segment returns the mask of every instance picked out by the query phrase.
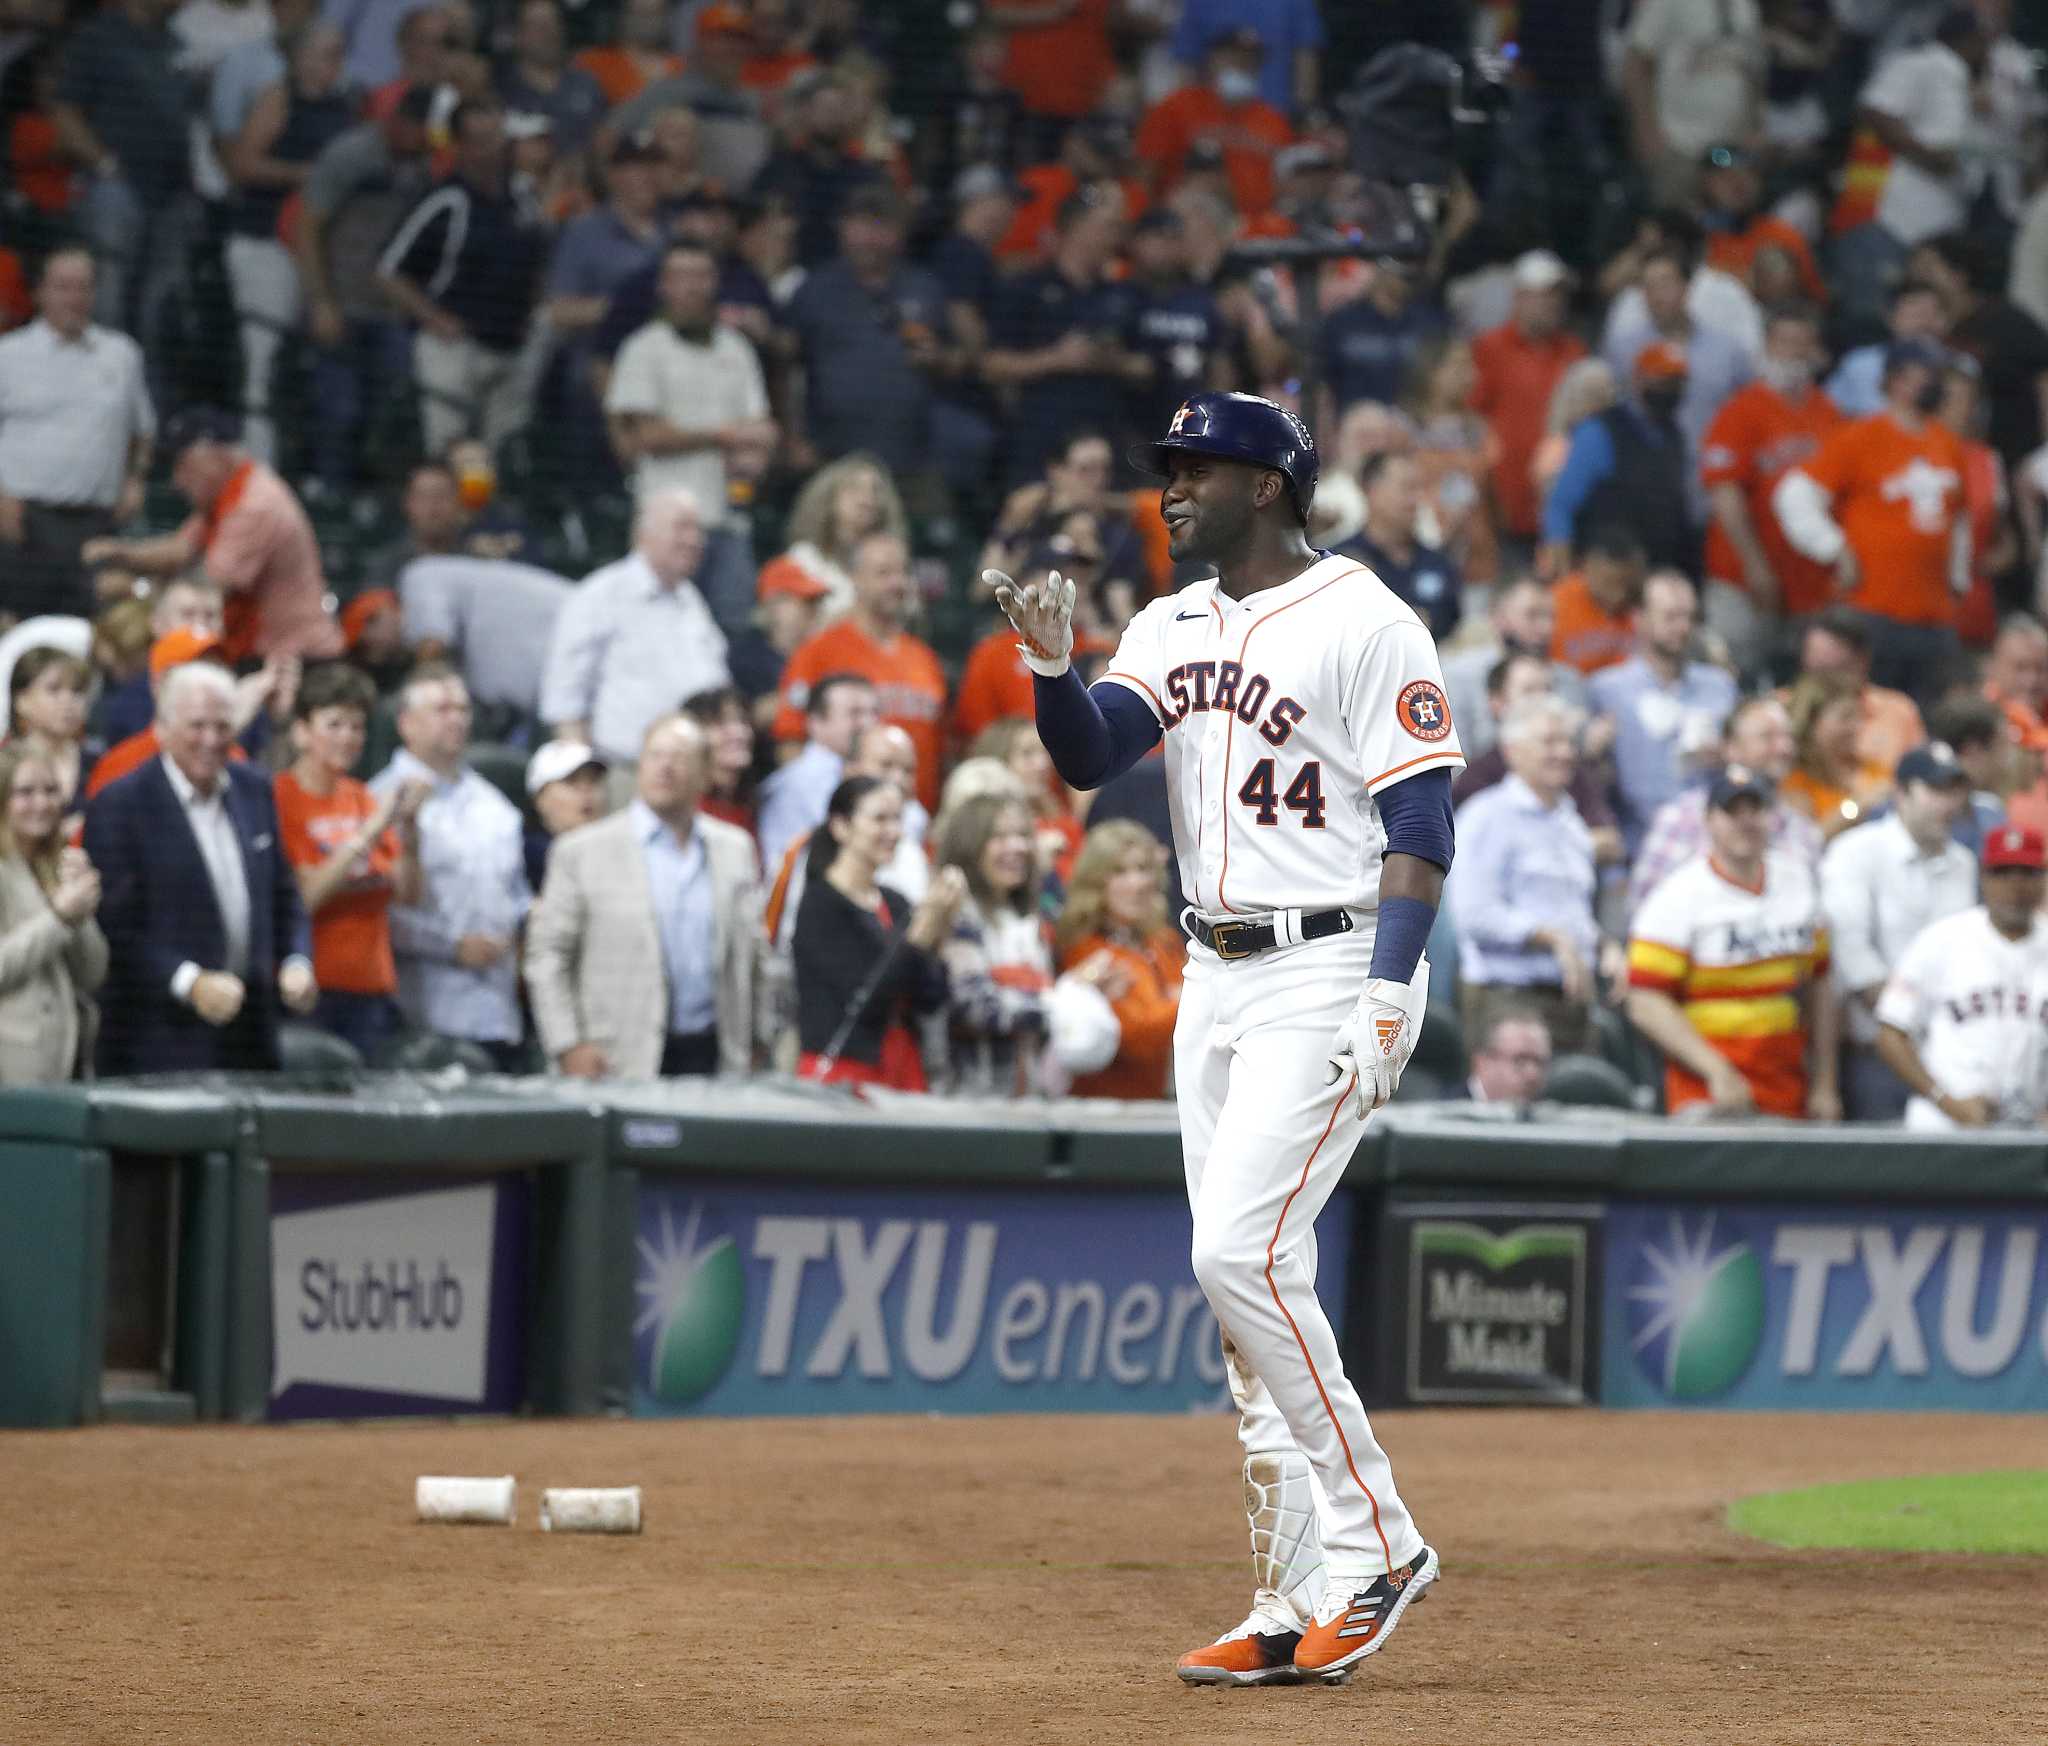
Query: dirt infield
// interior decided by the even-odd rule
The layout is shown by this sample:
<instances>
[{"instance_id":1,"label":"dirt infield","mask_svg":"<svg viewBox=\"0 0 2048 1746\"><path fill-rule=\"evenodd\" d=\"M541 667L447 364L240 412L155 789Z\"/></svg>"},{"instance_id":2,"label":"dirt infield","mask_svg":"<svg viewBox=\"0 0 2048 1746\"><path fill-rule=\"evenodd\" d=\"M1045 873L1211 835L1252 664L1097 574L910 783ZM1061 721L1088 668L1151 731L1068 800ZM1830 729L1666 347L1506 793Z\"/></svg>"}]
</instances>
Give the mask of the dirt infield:
<instances>
[{"instance_id":1,"label":"dirt infield","mask_svg":"<svg viewBox=\"0 0 2048 1746\"><path fill-rule=\"evenodd\" d=\"M1249 1591L1230 1425L1220 1417L334 1426L289 1429L101 1430L1 1437L0 1742L471 1742L1132 1743L1473 1742L2023 1742L2048 1740L2048 1680L2038 1651L2048 1560L1780 1552L1727 1534L1723 1506L1739 1493L1839 1478L2040 1464L2046 1440L2040 1418L1435 1412L1383 1416L1381 1428L1418 1519L1444 1555L1445 1579L1348 1689L1184 1690L1169 1672L1176 1654L1237 1620ZM640 1540L547 1537L533 1526L541 1485L637 1482L647 1487L649 1530ZM414 1526L409 1505L419 1472L510 1472L521 1478L521 1522L513 1530Z\"/></svg>"}]
</instances>

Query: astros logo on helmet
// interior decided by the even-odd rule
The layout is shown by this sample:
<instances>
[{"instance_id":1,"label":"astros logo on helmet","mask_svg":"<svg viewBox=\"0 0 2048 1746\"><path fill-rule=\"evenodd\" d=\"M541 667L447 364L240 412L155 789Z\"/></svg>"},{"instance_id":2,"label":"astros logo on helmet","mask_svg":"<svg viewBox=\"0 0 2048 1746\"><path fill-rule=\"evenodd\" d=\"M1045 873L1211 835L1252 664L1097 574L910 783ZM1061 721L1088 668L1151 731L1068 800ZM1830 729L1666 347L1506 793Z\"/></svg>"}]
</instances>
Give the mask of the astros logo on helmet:
<instances>
[{"instance_id":1,"label":"astros logo on helmet","mask_svg":"<svg viewBox=\"0 0 2048 1746\"><path fill-rule=\"evenodd\" d=\"M1402 724L1413 737L1426 742L1442 741L1450 734L1452 724L1448 702L1442 690L1430 680L1416 680L1399 693L1396 705L1397 714Z\"/></svg>"}]
</instances>

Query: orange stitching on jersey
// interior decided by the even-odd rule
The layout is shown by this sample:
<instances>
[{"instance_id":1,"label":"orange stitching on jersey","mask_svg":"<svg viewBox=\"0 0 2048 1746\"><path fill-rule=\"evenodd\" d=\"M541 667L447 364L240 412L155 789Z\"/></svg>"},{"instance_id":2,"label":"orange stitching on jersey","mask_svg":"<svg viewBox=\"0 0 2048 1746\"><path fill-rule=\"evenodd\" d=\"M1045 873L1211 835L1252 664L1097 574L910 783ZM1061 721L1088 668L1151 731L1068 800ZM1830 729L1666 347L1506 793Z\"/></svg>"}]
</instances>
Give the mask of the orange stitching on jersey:
<instances>
[{"instance_id":1,"label":"orange stitching on jersey","mask_svg":"<svg viewBox=\"0 0 2048 1746\"><path fill-rule=\"evenodd\" d=\"M1367 566L1359 565L1352 570L1330 579L1313 591L1255 620L1247 629L1240 647L1238 662L1243 667L1250 640L1256 631L1291 608L1314 598L1329 587L1353 574L1372 574ZM1233 915L1239 913L1228 902L1223 889L1228 870L1230 805L1227 798L1223 810L1223 858L1218 877L1217 894L1219 908ZM1227 725L1223 788L1227 792L1231 766L1230 761L1236 715L1232 710ZM1220 607L1218 618L1221 625Z\"/></svg>"},{"instance_id":2,"label":"orange stitching on jersey","mask_svg":"<svg viewBox=\"0 0 2048 1746\"><path fill-rule=\"evenodd\" d=\"M1366 791L1370 793L1374 785L1415 766L1435 761L1462 758L1463 754L1457 751L1439 751L1408 760L1383 772L1366 784Z\"/></svg>"}]
</instances>

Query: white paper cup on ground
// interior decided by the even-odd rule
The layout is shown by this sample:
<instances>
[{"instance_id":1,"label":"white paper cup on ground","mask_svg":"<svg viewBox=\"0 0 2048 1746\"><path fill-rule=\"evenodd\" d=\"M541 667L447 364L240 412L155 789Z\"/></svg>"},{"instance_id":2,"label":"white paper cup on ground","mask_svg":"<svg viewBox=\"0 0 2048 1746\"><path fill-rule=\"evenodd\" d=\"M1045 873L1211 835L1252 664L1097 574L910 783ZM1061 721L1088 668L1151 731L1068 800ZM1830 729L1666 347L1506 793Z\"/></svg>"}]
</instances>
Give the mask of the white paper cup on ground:
<instances>
[{"instance_id":1,"label":"white paper cup on ground","mask_svg":"<svg viewBox=\"0 0 2048 1746\"><path fill-rule=\"evenodd\" d=\"M638 1485L618 1488L546 1488L542 1494L539 1519L542 1531L614 1534L639 1534L642 1530L642 1492Z\"/></svg>"},{"instance_id":2,"label":"white paper cup on ground","mask_svg":"<svg viewBox=\"0 0 2048 1746\"><path fill-rule=\"evenodd\" d=\"M516 1506L516 1477L508 1475L499 1477L423 1476L417 1479L415 1497L418 1519L425 1522L509 1525L514 1521Z\"/></svg>"}]
</instances>

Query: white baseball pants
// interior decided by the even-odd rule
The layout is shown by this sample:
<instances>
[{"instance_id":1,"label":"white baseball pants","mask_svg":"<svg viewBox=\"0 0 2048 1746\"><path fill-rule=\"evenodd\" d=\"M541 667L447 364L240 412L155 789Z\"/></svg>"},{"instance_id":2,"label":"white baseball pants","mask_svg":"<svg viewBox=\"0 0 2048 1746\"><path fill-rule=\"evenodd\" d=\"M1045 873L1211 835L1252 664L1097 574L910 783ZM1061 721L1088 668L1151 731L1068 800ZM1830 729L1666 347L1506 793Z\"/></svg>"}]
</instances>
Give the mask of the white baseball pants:
<instances>
[{"instance_id":1,"label":"white baseball pants","mask_svg":"<svg viewBox=\"0 0 2048 1746\"><path fill-rule=\"evenodd\" d=\"M1364 1131L1346 1082L1325 1085L1327 1050L1367 978L1372 943L1353 934L1234 961L1219 961L1200 948L1191 949L1175 1036L1177 1093L1193 1222L1192 1267L1222 1329L1246 1457L1300 1453L1311 1470L1328 1581L1368 1578L1401 1566L1424 1547L1341 1361L1336 1336L1314 1291L1316 1248L1313 1228Z\"/></svg>"}]
</instances>

